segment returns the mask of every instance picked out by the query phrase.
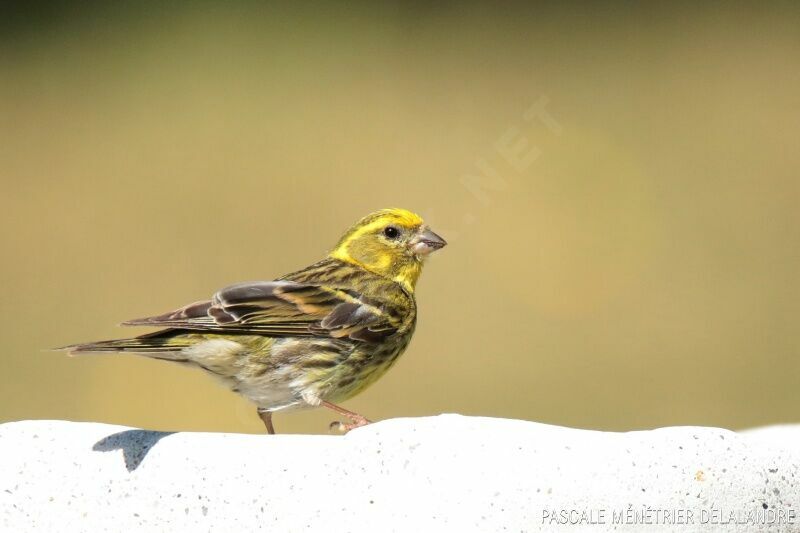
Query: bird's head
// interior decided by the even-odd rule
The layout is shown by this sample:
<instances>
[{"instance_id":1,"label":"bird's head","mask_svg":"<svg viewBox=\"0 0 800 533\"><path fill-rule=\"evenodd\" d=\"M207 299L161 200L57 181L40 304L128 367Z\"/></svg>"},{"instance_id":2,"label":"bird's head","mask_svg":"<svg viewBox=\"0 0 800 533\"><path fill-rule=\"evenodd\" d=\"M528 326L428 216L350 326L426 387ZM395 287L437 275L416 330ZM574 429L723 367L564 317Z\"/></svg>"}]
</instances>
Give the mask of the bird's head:
<instances>
[{"instance_id":1,"label":"bird's head","mask_svg":"<svg viewBox=\"0 0 800 533\"><path fill-rule=\"evenodd\" d=\"M428 228L420 216L403 209L393 208L378 211L366 216L349 229L340 240L329 256L336 259L357 265L374 273L401 283L409 290L413 290L420 273L423 261L430 253L446 245L446 241Z\"/></svg>"}]
</instances>

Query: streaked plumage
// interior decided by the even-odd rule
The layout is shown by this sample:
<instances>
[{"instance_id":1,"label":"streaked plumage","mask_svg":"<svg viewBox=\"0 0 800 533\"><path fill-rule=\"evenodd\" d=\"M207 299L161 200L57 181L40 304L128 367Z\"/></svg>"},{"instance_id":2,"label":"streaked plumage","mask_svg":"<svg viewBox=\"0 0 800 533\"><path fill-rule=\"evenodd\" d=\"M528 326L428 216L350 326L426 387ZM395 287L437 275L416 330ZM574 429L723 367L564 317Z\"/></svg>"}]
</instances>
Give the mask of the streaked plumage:
<instances>
[{"instance_id":1,"label":"streaked plumage","mask_svg":"<svg viewBox=\"0 0 800 533\"><path fill-rule=\"evenodd\" d=\"M420 217L403 209L387 209L368 215L347 231L328 257L308 267L272 281L242 283L223 288L209 300L197 302L165 314L124 322L129 326L153 326L167 329L137 337L64 347L72 353L133 353L199 367L255 403L268 431L272 432L271 413L279 410L323 405L349 417L353 423L344 428L361 426L368 420L334 405L361 392L387 371L409 344L416 322L415 287L425 256L447 243L428 229Z\"/></svg>"}]
</instances>

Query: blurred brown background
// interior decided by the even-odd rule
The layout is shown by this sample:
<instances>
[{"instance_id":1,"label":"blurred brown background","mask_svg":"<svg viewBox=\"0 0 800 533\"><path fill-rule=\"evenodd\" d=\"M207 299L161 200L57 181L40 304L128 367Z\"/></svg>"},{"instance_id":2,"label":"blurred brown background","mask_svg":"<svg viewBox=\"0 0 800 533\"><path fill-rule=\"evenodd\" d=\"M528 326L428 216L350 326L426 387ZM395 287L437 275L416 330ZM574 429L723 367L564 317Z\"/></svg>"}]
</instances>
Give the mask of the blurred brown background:
<instances>
[{"instance_id":1,"label":"blurred brown background","mask_svg":"<svg viewBox=\"0 0 800 533\"><path fill-rule=\"evenodd\" d=\"M450 412L518 418L586 428L624 430L674 424L709 424L735 428L800 420L799 302L800 232L800 9L789 3L760 7L727 3L649 8L622 3L598 7L589 2L530 7L508 4L362 4L308 6L154 2L117 5L50 3L6 7L0 22L0 232L3 296L0 302L0 420L55 418L102 421L157 429L262 432L253 408L197 371L132 356L67 358L46 348L137 333L114 326L122 320L163 311L204 297L232 282L274 277L319 259L352 221L375 209L398 205L421 212L451 243L425 270L418 288L420 322L414 342L391 373L346 406L376 419ZM277 416L278 431L323 433L333 417L326 411Z\"/></svg>"}]
</instances>

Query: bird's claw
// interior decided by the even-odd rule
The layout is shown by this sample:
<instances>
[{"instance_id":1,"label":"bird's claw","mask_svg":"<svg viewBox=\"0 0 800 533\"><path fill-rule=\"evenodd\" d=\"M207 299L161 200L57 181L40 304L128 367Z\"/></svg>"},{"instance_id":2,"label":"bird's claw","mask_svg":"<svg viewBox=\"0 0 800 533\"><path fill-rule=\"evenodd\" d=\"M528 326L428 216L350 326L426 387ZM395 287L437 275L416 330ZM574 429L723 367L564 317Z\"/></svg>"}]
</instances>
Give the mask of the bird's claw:
<instances>
[{"instance_id":1,"label":"bird's claw","mask_svg":"<svg viewBox=\"0 0 800 533\"><path fill-rule=\"evenodd\" d=\"M350 424L346 424L340 421L333 421L329 426L329 430L332 432L336 432L344 434L348 432L353 429L361 427L371 423L371 421L363 417L359 417L357 418L352 418Z\"/></svg>"},{"instance_id":2,"label":"bird's claw","mask_svg":"<svg viewBox=\"0 0 800 533\"><path fill-rule=\"evenodd\" d=\"M341 433L346 433L345 424L340 421L334 421L329 424L329 430L330 432Z\"/></svg>"}]
</instances>

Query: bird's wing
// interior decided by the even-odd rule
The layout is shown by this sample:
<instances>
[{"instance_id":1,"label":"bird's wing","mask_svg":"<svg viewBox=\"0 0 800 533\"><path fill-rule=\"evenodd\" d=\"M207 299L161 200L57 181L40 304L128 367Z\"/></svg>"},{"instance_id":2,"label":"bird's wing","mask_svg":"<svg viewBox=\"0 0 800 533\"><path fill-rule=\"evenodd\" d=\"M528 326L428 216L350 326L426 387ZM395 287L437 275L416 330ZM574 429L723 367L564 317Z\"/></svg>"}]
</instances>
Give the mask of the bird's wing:
<instances>
[{"instance_id":1,"label":"bird's wing","mask_svg":"<svg viewBox=\"0 0 800 533\"><path fill-rule=\"evenodd\" d=\"M326 286L305 284L288 281L267 281L242 283L226 287L215 294L211 300L193 303L171 312L156 316L127 321L122 325L167 327L190 330L259 334L269 336L326 336L336 338L347 338L367 342L378 342L397 331L401 324L402 318L397 310L369 299L354 291Z\"/></svg>"}]
</instances>

